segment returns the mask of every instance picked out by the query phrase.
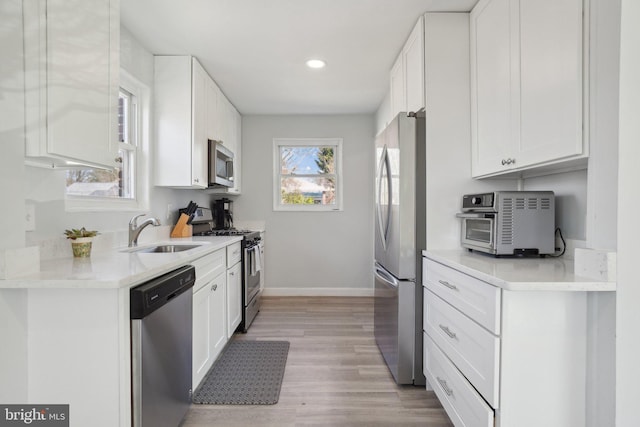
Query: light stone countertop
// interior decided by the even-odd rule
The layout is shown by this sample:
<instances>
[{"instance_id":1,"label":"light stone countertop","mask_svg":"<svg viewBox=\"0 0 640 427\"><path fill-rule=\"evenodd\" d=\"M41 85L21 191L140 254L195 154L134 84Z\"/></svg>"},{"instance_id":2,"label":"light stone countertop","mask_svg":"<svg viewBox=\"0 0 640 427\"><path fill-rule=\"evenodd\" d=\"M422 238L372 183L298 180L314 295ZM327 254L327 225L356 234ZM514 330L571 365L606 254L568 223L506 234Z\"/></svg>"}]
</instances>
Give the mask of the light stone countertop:
<instances>
[{"instance_id":1,"label":"light stone countertop","mask_svg":"<svg viewBox=\"0 0 640 427\"><path fill-rule=\"evenodd\" d=\"M486 282L494 286L513 291L616 291L616 282L588 278L579 276L574 273L574 261L569 259L544 257L540 258L503 257L497 258L485 254L461 250L429 250L421 253L427 258Z\"/></svg>"},{"instance_id":2,"label":"light stone countertop","mask_svg":"<svg viewBox=\"0 0 640 427\"><path fill-rule=\"evenodd\" d=\"M199 244L197 248L181 252L169 253L126 252L131 248L123 247L93 252L90 258L78 258L68 257L40 261L39 272L0 281L0 288L15 288L26 289L49 288L105 289L128 288L142 283L187 264L201 257L234 243L242 240L242 236L213 236L209 237L195 237L175 239L165 239L157 242L141 244L140 248L165 244Z\"/></svg>"}]
</instances>

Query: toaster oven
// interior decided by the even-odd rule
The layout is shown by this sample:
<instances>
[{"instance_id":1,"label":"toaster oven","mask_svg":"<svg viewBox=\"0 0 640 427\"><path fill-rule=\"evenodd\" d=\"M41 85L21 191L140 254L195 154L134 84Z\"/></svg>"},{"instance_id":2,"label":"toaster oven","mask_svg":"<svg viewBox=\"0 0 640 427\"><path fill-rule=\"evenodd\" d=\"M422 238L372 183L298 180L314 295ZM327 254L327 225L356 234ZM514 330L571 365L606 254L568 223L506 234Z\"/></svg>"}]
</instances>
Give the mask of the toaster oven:
<instances>
[{"instance_id":1,"label":"toaster oven","mask_svg":"<svg viewBox=\"0 0 640 427\"><path fill-rule=\"evenodd\" d=\"M546 255L555 253L555 197L553 191L497 191L495 192L463 195L462 212L456 215L461 219L461 245L470 250L483 252L497 256L506 255Z\"/></svg>"}]
</instances>

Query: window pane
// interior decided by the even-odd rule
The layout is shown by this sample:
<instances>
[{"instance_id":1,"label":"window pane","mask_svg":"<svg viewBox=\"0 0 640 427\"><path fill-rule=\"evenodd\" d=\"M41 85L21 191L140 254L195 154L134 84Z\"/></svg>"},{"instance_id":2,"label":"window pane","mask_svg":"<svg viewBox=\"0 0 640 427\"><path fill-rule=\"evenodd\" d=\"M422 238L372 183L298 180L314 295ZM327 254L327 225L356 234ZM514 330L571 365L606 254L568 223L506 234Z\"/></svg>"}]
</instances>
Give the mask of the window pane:
<instances>
[{"instance_id":1,"label":"window pane","mask_svg":"<svg viewBox=\"0 0 640 427\"><path fill-rule=\"evenodd\" d=\"M120 197L120 169L111 170L91 169L79 169L77 170L68 170L66 174L66 194L73 196L110 197Z\"/></svg>"},{"instance_id":2,"label":"window pane","mask_svg":"<svg viewBox=\"0 0 640 427\"><path fill-rule=\"evenodd\" d=\"M129 128L130 106L130 98L129 94L121 90L119 93L118 108L118 132L119 142L124 143L129 143L129 136L130 132Z\"/></svg>"},{"instance_id":3,"label":"window pane","mask_svg":"<svg viewBox=\"0 0 640 427\"><path fill-rule=\"evenodd\" d=\"M120 182L120 197L130 199L135 198L134 189L135 188L134 181L134 175L135 157L133 151L120 149L119 151L119 155L122 159L121 169L119 174Z\"/></svg>"},{"instance_id":4,"label":"window pane","mask_svg":"<svg viewBox=\"0 0 640 427\"><path fill-rule=\"evenodd\" d=\"M280 149L280 156L281 174L286 175L292 175L296 174L301 175L326 174L331 174L335 173L334 147L308 146L282 146Z\"/></svg>"},{"instance_id":5,"label":"window pane","mask_svg":"<svg viewBox=\"0 0 640 427\"><path fill-rule=\"evenodd\" d=\"M118 104L118 138L122 148L118 150L118 155L122 160L119 167L113 170L91 169L80 169L66 171L66 194L73 196L82 196L112 198L135 199L134 193L136 129L136 109L135 96L123 89L120 89Z\"/></svg>"},{"instance_id":6,"label":"window pane","mask_svg":"<svg viewBox=\"0 0 640 427\"><path fill-rule=\"evenodd\" d=\"M286 205L335 205L336 201L335 194L335 178L318 178L284 177L281 180L281 204Z\"/></svg>"}]
</instances>

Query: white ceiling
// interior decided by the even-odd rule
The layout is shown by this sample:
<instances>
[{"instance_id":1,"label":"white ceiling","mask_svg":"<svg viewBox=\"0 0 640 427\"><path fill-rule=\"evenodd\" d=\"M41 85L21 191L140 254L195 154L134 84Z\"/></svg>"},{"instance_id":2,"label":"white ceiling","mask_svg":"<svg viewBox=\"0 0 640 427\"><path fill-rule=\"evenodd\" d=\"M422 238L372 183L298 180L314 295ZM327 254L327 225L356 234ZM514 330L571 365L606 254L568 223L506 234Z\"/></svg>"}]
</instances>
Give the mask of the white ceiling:
<instances>
[{"instance_id":1,"label":"white ceiling","mask_svg":"<svg viewBox=\"0 0 640 427\"><path fill-rule=\"evenodd\" d=\"M405 40L420 15L427 11L468 11L478 0L191 0L185 1L163 0L126 0L121 2L122 23L152 54L188 54L196 56L225 94L242 114L345 114L374 112L382 101L388 88L388 73ZM328 65L322 70L309 70L304 63L311 57L324 59Z\"/></svg>"}]
</instances>

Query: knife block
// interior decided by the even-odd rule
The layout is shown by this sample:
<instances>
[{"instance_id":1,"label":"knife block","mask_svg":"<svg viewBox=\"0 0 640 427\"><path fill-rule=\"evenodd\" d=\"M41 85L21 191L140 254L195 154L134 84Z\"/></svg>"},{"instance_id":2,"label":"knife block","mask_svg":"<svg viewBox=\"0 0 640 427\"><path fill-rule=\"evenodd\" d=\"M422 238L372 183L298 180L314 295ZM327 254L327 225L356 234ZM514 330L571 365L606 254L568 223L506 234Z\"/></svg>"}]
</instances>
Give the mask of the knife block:
<instances>
[{"instance_id":1,"label":"knife block","mask_svg":"<svg viewBox=\"0 0 640 427\"><path fill-rule=\"evenodd\" d=\"M192 237L192 225L188 225L187 222L189 220L189 216L183 213L180 216L169 237L175 238L186 237Z\"/></svg>"}]
</instances>

